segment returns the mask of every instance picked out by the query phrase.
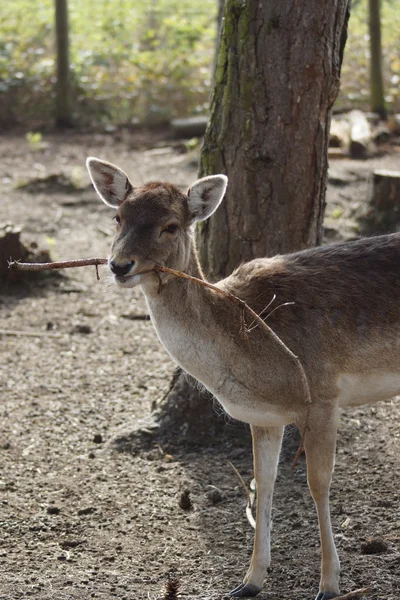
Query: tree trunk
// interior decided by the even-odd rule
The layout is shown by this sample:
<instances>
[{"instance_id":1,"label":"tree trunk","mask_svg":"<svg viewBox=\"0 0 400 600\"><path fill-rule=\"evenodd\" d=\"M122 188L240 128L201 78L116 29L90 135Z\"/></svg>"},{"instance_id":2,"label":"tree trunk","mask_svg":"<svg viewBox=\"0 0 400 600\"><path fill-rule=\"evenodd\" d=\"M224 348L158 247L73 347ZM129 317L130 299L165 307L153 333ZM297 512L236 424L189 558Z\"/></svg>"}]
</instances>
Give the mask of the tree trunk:
<instances>
[{"instance_id":1,"label":"tree trunk","mask_svg":"<svg viewBox=\"0 0 400 600\"><path fill-rule=\"evenodd\" d=\"M387 117L385 102L382 69L381 25L380 10L381 4L381 0L369 0L369 23L370 45L370 98L371 110L379 114L383 120Z\"/></svg>"},{"instance_id":2,"label":"tree trunk","mask_svg":"<svg viewBox=\"0 0 400 600\"><path fill-rule=\"evenodd\" d=\"M70 127L72 123L71 96L70 68L69 63L69 40L68 17L68 11L67 0L55 0L55 16L57 67L56 96L55 113L56 125L59 127Z\"/></svg>"},{"instance_id":3,"label":"tree trunk","mask_svg":"<svg viewBox=\"0 0 400 600\"><path fill-rule=\"evenodd\" d=\"M218 61L218 56L219 52L221 35L225 4L225 0L217 0L218 10L217 9L216 30L216 48L213 65L212 69L213 77L215 78L216 69ZM213 84L215 84L215 79L213 80Z\"/></svg>"},{"instance_id":4,"label":"tree trunk","mask_svg":"<svg viewBox=\"0 0 400 600\"><path fill-rule=\"evenodd\" d=\"M202 223L198 230L200 256L206 275L214 280L227 276L239 263L257 257L298 250L321 243L327 169L327 154L331 109L339 88L339 80L349 14L349 0L323 0L311 3L306 0L257 1L226 0L225 10L210 118L201 155L200 176L224 172L230 177L225 201L210 220ZM162 429L170 432L177 428L186 438L206 438L210 435L219 435L225 419L216 419L211 402L206 399L181 376L177 378L167 399L158 409L158 419Z\"/></svg>"}]
</instances>

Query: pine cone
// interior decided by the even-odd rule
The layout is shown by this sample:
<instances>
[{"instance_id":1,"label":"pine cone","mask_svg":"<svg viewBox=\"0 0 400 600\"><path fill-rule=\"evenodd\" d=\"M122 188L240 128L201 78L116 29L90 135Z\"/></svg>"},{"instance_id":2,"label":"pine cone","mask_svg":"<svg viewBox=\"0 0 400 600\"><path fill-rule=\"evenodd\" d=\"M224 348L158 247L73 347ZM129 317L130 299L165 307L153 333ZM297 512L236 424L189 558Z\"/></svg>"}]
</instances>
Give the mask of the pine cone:
<instances>
[{"instance_id":1,"label":"pine cone","mask_svg":"<svg viewBox=\"0 0 400 600\"><path fill-rule=\"evenodd\" d=\"M165 591L164 600L178 600L177 595L179 590L180 584L180 582L178 578L173 578L168 580L165 587Z\"/></svg>"}]
</instances>

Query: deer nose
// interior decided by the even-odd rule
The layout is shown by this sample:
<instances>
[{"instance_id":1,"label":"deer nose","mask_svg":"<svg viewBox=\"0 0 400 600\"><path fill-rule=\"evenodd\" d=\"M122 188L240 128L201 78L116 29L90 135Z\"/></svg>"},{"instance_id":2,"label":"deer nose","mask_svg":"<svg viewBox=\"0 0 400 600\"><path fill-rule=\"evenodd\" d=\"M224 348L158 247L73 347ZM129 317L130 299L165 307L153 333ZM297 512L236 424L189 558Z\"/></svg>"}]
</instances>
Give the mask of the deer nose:
<instances>
[{"instance_id":1,"label":"deer nose","mask_svg":"<svg viewBox=\"0 0 400 600\"><path fill-rule=\"evenodd\" d=\"M133 260L128 263L122 264L118 264L113 260L111 260L109 264L111 270L115 275L119 276L123 276L127 274L135 264Z\"/></svg>"}]
</instances>

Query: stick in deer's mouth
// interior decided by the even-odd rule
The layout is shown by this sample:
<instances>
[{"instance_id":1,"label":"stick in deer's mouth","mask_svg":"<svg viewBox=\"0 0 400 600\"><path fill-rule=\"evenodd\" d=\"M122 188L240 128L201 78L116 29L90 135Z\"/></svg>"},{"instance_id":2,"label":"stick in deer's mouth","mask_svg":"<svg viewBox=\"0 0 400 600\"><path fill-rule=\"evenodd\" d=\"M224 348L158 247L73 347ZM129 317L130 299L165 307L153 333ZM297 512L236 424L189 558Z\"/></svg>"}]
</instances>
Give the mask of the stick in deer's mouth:
<instances>
[{"instance_id":1,"label":"stick in deer's mouth","mask_svg":"<svg viewBox=\"0 0 400 600\"><path fill-rule=\"evenodd\" d=\"M66 268L72 268L84 266L95 266L97 280L100 280L98 269L98 265L107 264L108 260L101 258L91 258L87 259L78 259L69 261L65 261L42 263L22 263L18 261L9 260L8 265L9 269L13 271L33 271L52 270Z\"/></svg>"},{"instance_id":2,"label":"stick in deer's mouth","mask_svg":"<svg viewBox=\"0 0 400 600\"><path fill-rule=\"evenodd\" d=\"M107 264L108 260L101 258L89 258L87 259L80 259L65 261L42 263L23 263L19 261L14 261L10 260L8 264L9 269L13 271L34 271L51 270L67 268L72 268L84 266L96 266L104 264Z\"/></svg>"},{"instance_id":3,"label":"stick in deer's mouth","mask_svg":"<svg viewBox=\"0 0 400 600\"><path fill-rule=\"evenodd\" d=\"M260 316L251 309L251 307L238 297L204 280L189 275L183 272L158 265L154 265L152 269L136 274L154 273L159 276L160 272L167 273L176 277L183 278L213 290L224 297L238 307L241 311L241 333L244 338L249 331L245 322L245 313L247 313L261 328L267 336L272 337L279 348L288 355L290 356L299 372L301 385L303 386L305 403L309 406L311 403L311 396L308 381L302 364L299 359L270 328ZM50 269L57 269L87 266L96 266L97 279L99 279L97 268L100 265L109 263L107 259L99 258L90 258L88 259L79 259L68 261L64 261L45 263L22 263L18 261L9 261L9 269L20 271L38 271ZM308 417L307 416L300 447L293 464L293 468L295 467L303 445L307 427Z\"/></svg>"}]
</instances>

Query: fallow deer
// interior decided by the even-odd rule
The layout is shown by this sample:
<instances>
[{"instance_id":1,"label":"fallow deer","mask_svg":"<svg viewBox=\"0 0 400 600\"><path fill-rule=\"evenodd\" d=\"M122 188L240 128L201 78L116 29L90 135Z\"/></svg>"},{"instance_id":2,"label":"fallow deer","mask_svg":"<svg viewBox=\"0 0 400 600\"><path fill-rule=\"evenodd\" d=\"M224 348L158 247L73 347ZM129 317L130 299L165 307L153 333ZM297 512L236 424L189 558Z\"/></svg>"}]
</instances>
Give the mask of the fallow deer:
<instances>
[{"instance_id":1,"label":"fallow deer","mask_svg":"<svg viewBox=\"0 0 400 600\"><path fill-rule=\"evenodd\" d=\"M259 314L276 296L276 304L289 304L268 316L268 325L276 336L267 337L261 327L249 327L245 342L240 335L240 316L236 308L213 290L170 275L150 271L156 265L172 268L203 279L196 251L193 232L193 223L209 218L220 204L227 186L227 177L223 175L205 177L192 184L186 194L171 184L154 182L135 188L122 170L105 161L89 157L87 165L94 186L101 199L116 211L117 231L112 245L109 265L118 286L125 289L141 284L156 333L171 357L215 396L230 416L250 424L253 441L254 468L257 490L257 513L254 547L250 566L242 583L229 594L233 597L251 597L260 592L270 563L271 504L284 425L293 423L306 432L304 438L309 487L318 513L322 553L321 579L316 600L328 600L339 595L339 562L333 538L329 506L329 492L334 462L339 407L374 402L400 394L400 235L396 234L313 248L287 255L256 259L240 266L228 277L218 283L218 287L240 298ZM307 378L311 402L307 400L290 356L298 356Z\"/></svg>"}]
</instances>

